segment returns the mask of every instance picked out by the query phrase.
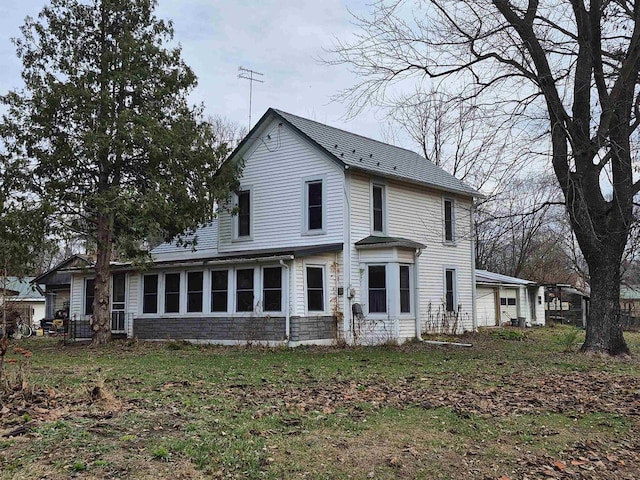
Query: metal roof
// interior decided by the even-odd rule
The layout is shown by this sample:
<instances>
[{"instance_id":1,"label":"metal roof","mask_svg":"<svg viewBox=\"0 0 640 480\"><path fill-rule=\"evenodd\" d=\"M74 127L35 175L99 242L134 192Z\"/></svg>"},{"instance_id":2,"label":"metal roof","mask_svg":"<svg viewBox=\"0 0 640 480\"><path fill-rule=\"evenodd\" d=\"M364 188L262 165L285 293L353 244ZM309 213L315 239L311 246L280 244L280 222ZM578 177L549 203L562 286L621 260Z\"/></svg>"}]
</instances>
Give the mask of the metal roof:
<instances>
[{"instance_id":1,"label":"metal roof","mask_svg":"<svg viewBox=\"0 0 640 480\"><path fill-rule=\"evenodd\" d=\"M640 300L640 285L630 285L626 286L620 286L620 298L624 300Z\"/></svg>"},{"instance_id":2,"label":"metal roof","mask_svg":"<svg viewBox=\"0 0 640 480\"><path fill-rule=\"evenodd\" d=\"M527 285L532 286L538 283L531 281L509 276L483 270L476 269L476 282L481 283L495 284L518 285Z\"/></svg>"},{"instance_id":3,"label":"metal roof","mask_svg":"<svg viewBox=\"0 0 640 480\"><path fill-rule=\"evenodd\" d=\"M218 253L217 242L218 244L218 220L216 219L209 224L199 228L192 234L185 236L185 240L192 241L197 237L196 245L190 247L178 246L176 240L163 243L151 250L151 254L155 262L178 260L189 258L196 258L215 257Z\"/></svg>"},{"instance_id":4,"label":"metal roof","mask_svg":"<svg viewBox=\"0 0 640 480\"><path fill-rule=\"evenodd\" d=\"M310 140L331 156L348 167L384 177L394 178L433 187L452 192L481 198L481 194L463 182L413 151L385 143L282 111L270 108L263 117L264 119L272 112Z\"/></svg>"},{"instance_id":5,"label":"metal roof","mask_svg":"<svg viewBox=\"0 0 640 480\"><path fill-rule=\"evenodd\" d=\"M10 276L6 278L6 287L0 280L0 290L5 286L7 292L13 301L19 300L44 301L44 297L36 288L29 283L37 277L25 277L21 278ZM44 284L40 286L44 289Z\"/></svg>"}]
</instances>

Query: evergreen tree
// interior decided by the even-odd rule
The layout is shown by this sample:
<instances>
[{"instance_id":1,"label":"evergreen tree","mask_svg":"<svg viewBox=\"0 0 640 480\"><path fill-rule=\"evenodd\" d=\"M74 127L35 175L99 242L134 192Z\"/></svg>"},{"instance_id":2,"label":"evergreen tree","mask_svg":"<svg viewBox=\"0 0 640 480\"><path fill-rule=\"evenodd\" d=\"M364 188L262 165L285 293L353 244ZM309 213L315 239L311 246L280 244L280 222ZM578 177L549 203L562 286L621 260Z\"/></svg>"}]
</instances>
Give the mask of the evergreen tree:
<instances>
[{"instance_id":1,"label":"evergreen tree","mask_svg":"<svg viewBox=\"0 0 640 480\"><path fill-rule=\"evenodd\" d=\"M189 106L187 96L196 85L196 76L181 58L180 48L172 46L173 33L172 24L154 17L154 0L53 0L35 19L27 18L21 37L15 41L18 57L22 60L24 87L2 97L8 111L4 124L16 138L11 152L15 159L25 155L34 166L34 174L40 186L38 193L55 204L58 217L94 240L96 249L94 312L92 320L93 345L105 344L110 338L110 263L116 251L130 260L144 256L143 241L150 237L169 239L212 220L216 200L228 197L238 173L232 166L220 168L228 152L227 145L217 142L210 125L202 119L202 107Z\"/></svg>"}]
</instances>

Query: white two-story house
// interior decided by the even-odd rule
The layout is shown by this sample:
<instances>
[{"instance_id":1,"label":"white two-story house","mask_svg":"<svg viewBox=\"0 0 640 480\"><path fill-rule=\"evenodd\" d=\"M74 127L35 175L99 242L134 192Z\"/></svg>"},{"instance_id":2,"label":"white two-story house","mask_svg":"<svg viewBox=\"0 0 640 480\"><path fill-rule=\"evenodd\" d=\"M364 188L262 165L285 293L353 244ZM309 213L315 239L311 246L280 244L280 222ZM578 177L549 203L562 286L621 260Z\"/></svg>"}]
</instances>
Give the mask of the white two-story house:
<instances>
[{"instance_id":1,"label":"white two-story house","mask_svg":"<svg viewBox=\"0 0 640 480\"><path fill-rule=\"evenodd\" d=\"M125 265L114 265L112 292L113 330L145 340L178 339L200 342L289 344L346 342L351 343L375 343L420 338L424 332L446 330L454 333L475 329L474 259L472 227L473 199L477 192L416 153L270 108L227 161L244 163L240 186L212 223L198 231L196 250L165 243L152 251L154 263L142 272ZM70 314L76 321L91 315L93 278L90 269L73 272Z\"/></svg>"}]
</instances>

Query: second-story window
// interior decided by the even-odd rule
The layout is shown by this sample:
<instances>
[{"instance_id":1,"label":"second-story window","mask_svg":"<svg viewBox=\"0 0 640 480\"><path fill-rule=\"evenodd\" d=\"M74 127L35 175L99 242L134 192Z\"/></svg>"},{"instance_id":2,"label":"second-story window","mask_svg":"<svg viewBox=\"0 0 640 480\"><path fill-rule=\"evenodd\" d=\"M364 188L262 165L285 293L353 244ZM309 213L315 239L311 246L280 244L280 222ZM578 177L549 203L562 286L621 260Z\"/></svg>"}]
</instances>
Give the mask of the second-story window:
<instances>
[{"instance_id":1,"label":"second-story window","mask_svg":"<svg viewBox=\"0 0 640 480\"><path fill-rule=\"evenodd\" d=\"M306 226L308 231L321 231L323 228L323 184L322 180L314 180L306 183L307 222Z\"/></svg>"},{"instance_id":2,"label":"second-story window","mask_svg":"<svg viewBox=\"0 0 640 480\"><path fill-rule=\"evenodd\" d=\"M250 214L251 206L251 199L250 190L237 191L237 205L238 209L237 220L237 237L249 237L251 234L251 212Z\"/></svg>"},{"instance_id":3,"label":"second-story window","mask_svg":"<svg viewBox=\"0 0 640 480\"><path fill-rule=\"evenodd\" d=\"M383 233L385 231L384 226L384 186L375 184L372 187L372 214L373 232Z\"/></svg>"},{"instance_id":4,"label":"second-story window","mask_svg":"<svg viewBox=\"0 0 640 480\"><path fill-rule=\"evenodd\" d=\"M444 240L447 242L455 242L455 219L454 200L450 198L444 198Z\"/></svg>"}]
</instances>

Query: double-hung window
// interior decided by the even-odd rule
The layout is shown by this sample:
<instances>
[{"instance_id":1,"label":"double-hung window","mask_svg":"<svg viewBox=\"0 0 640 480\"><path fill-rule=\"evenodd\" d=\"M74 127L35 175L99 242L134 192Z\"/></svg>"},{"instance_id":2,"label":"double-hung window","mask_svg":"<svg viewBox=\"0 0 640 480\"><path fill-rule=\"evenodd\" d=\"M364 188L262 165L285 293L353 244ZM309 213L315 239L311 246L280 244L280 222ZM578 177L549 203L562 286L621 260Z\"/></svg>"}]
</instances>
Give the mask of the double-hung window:
<instances>
[{"instance_id":1,"label":"double-hung window","mask_svg":"<svg viewBox=\"0 0 640 480\"><path fill-rule=\"evenodd\" d=\"M263 310L267 312L278 312L282 310L282 267L269 267L263 269Z\"/></svg>"},{"instance_id":2,"label":"double-hung window","mask_svg":"<svg viewBox=\"0 0 640 480\"><path fill-rule=\"evenodd\" d=\"M236 234L237 238L248 238L251 234L251 190L241 190L236 193L237 201L237 219Z\"/></svg>"},{"instance_id":3,"label":"double-hung window","mask_svg":"<svg viewBox=\"0 0 640 480\"><path fill-rule=\"evenodd\" d=\"M95 279L91 278L85 280L85 306L84 310L86 315L92 315L94 312L94 307L95 289L94 291L95 283Z\"/></svg>"},{"instance_id":4,"label":"double-hung window","mask_svg":"<svg viewBox=\"0 0 640 480\"><path fill-rule=\"evenodd\" d=\"M400 273L399 285L400 295L400 313L410 313L411 311L410 269L410 266L406 265L400 265L399 271Z\"/></svg>"},{"instance_id":5,"label":"double-hung window","mask_svg":"<svg viewBox=\"0 0 640 480\"><path fill-rule=\"evenodd\" d=\"M374 184L372 186L372 230L376 233L382 233L386 230L384 225L385 219L384 205L385 203L385 189L384 185Z\"/></svg>"},{"instance_id":6,"label":"double-hung window","mask_svg":"<svg viewBox=\"0 0 640 480\"><path fill-rule=\"evenodd\" d=\"M387 313L386 274L386 267L383 265L370 265L368 268L368 282L369 310L370 313Z\"/></svg>"},{"instance_id":7,"label":"double-hung window","mask_svg":"<svg viewBox=\"0 0 640 480\"><path fill-rule=\"evenodd\" d=\"M165 282L164 289L164 313L180 313L180 293L181 273L167 273L164 278Z\"/></svg>"},{"instance_id":8,"label":"double-hung window","mask_svg":"<svg viewBox=\"0 0 640 480\"><path fill-rule=\"evenodd\" d=\"M444 212L444 238L445 242L451 243L455 242L455 207L454 200L450 198L444 198L444 202L443 206Z\"/></svg>"},{"instance_id":9,"label":"double-hung window","mask_svg":"<svg viewBox=\"0 0 640 480\"><path fill-rule=\"evenodd\" d=\"M143 313L158 313L158 275L156 274L143 275Z\"/></svg>"},{"instance_id":10,"label":"double-hung window","mask_svg":"<svg viewBox=\"0 0 640 480\"><path fill-rule=\"evenodd\" d=\"M455 311L456 281L455 269L445 269L445 308L447 312L451 312Z\"/></svg>"},{"instance_id":11,"label":"double-hung window","mask_svg":"<svg viewBox=\"0 0 640 480\"><path fill-rule=\"evenodd\" d=\"M320 266L317 267L313 266L308 266L306 269L307 291L307 311L312 312L321 312L325 310L324 297L324 268Z\"/></svg>"},{"instance_id":12,"label":"double-hung window","mask_svg":"<svg viewBox=\"0 0 640 480\"><path fill-rule=\"evenodd\" d=\"M252 269L240 269L236 270L236 312L249 312L253 311L254 289L254 270Z\"/></svg>"},{"instance_id":13,"label":"double-hung window","mask_svg":"<svg viewBox=\"0 0 640 480\"><path fill-rule=\"evenodd\" d=\"M305 231L308 233L321 233L324 228L323 184L323 180L319 179L305 182Z\"/></svg>"},{"instance_id":14,"label":"double-hung window","mask_svg":"<svg viewBox=\"0 0 640 480\"><path fill-rule=\"evenodd\" d=\"M226 312L228 303L228 270L216 270L211 272L211 312Z\"/></svg>"},{"instance_id":15,"label":"double-hung window","mask_svg":"<svg viewBox=\"0 0 640 480\"><path fill-rule=\"evenodd\" d=\"M203 272L187 272L187 312L202 312L203 308Z\"/></svg>"}]
</instances>

